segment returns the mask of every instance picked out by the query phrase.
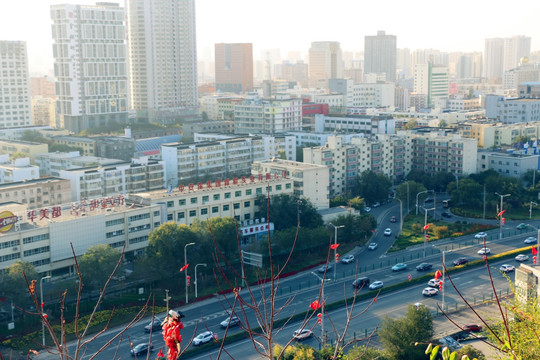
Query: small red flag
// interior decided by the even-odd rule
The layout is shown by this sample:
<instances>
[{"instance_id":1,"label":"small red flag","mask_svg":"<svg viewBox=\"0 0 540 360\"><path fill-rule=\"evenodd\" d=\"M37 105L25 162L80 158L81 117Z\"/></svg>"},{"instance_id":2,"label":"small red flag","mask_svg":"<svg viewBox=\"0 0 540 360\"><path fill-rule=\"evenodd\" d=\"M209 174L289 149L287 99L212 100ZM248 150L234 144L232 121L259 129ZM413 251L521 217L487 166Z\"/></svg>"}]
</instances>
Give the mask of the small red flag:
<instances>
[{"instance_id":1,"label":"small red flag","mask_svg":"<svg viewBox=\"0 0 540 360\"><path fill-rule=\"evenodd\" d=\"M165 357L165 356L162 351L162 349L160 349L157 355L158 359L160 357Z\"/></svg>"},{"instance_id":2,"label":"small red flag","mask_svg":"<svg viewBox=\"0 0 540 360\"><path fill-rule=\"evenodd\" d=\"M189 265L189 263L185 265L180 269L180 272L184 272L183 271L188 269Z\"/></svg>"},{"instance_id":3,"label":"small red flag","mask_svg":"<svg viewBox=\"0 0 540 360\"><path fill-rule=\"evenodd\" d=\"M503 210L497 214L499 215L497 216L502 216L506 211L506 210L507 209Z\"/></svg>"},{"instance_id":4,"label":"small red flag","mask_svg":"<svg viewBox=\"0 0 540 360\"><path fill-rule=\"evenodd\" d=\"M532 247L532 253L533 255L537 255L538 253L538 251L536 247Z\"/></svg>"},{"instance_id":5,"label":"small red flag","mask_svg":"<svg viewBox=\"0 0 540 360\"><path fill-rule=\"evenodd\" d=\"M330 246L330 250L331 248L333 250L338 248L340 244L335 243L337 244L333 244Z\"/></svg>"},{"instance_id":6,"label":"small red flag","mask_svg":"<svg viewBox=\"0 0 540 360\"><path fill-rule=\"evenodd\" d=\"M423 228L424 231L428 229L429 228L429 224L426 224Z\"/></svg>"},{"instance_id":7,"label":"small red flag","mask_svg":"<svg viewBox=\"0 0 540 360\"><path fill-rule=\"evenodd\" d=\"M440 270L438 270L436 271L434 276L436 280L437 280L442 277L442 272L441 274Z\"/></svg>"},{"instance_id":8,"label":"small red flag","mask_svg":"<svg viewBox=\"0 0 540 360\"><path fill-rule=\"evenodd\" d=\"M319 309L321 306L320 302L317 300L316 300L310 304L310 308L315 311Z\"/></svg>"}]
</instances>

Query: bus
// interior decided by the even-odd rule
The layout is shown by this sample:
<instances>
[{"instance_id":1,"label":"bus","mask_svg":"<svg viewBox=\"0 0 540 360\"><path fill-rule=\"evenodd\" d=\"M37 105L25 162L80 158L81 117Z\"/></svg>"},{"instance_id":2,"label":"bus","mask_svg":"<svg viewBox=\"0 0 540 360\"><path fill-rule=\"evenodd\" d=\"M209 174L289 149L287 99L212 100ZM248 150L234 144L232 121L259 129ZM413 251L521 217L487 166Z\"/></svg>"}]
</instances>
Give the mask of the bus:
<instances>
[{"instance_id":1,"label":"bus","mask_svg":"<svg viewBox=\"0 0 540 360\"><path fill-rule=\"evenodd\" d=\"M451 200L450 199L446 199L442 201L443 207L444 208L449 208L451 204Z\"/></svg>"}]
</instances>

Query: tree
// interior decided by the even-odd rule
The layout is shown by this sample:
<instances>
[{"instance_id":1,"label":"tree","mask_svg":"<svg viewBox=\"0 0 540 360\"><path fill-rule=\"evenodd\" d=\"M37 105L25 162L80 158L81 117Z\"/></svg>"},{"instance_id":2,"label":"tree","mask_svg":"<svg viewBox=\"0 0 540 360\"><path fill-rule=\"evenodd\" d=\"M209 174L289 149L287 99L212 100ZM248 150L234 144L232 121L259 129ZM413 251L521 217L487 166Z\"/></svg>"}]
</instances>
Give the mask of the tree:
<instances>
[{"instance_id":1,"label":"tree","mask_svg":"<svg viewBox=\"0 0 540 360\"><path fill-rule=\"evenodd\" d=\"M445 120L441 119L440 121L439 119L439 125L437 125L441 128L443 128L448 126L447 122Z\"/></svg>"},{"instance_id":2,"label":"tree","mask_svg":"<svg viewBox=\"0 0 540 360\"><path fill-rule=\"evenodd\" d=\"M210 247L210 249L214 247L212 240L212 235L216 245L226 256L231 257L235 255L238 247L237 240L240 235L238 231L236 220L233 218L228 217L222 218L215 217L204 221L197 219L191 224L191 231L194 232L197 238L196 243L202 245L206 245ZM212 250L207 253L211 254ZM209 258L204 261L210 260Z\"/></svg>"},{"instance_id":3,"label":"tree","mask_svg":"<svg viewBox=\"0 0 540 360\"><path fill-rule=\"evenodd\" d=\"M457 351L456 354L456 359L462 359L462 357L466 355L471 359L485 360L486 358L483 353L479 350L469 345L467 345Z\"/></svg>"},{"instance_id":4,"label":"tree","mask_svg":"<svg viewBox=\"0 0 540 360\"><path fill-rule=\"evenodd\" d=\"M412 118L407 121L407 122L403 127L404 130L411 130L415 128L416 128L417 124L416 119Z\"/></svg>"},{"instance_id":5,"label":"tree","mask_svg":"<svg viewBox=\"0 0 540 360\"><path fill-rule=\"evenodd\" d=\"M11 162L12 161L16 159L22 158L26 158L30 155L28 153L20 152L15 152L17 153L13 153L10 157Z\"/></svg>"},{"instance_id":6,"label":"tree","mask_svg":"<svg viewBox=\"0 0 540 360\"><path fill-rule=\"evenodd\" d=\"M415 208L416 195L421 192L425 191L426 189L422 184L415 181L408 181L401 184L397 187L396 192L396 197L403 202L404 212L407 209L411 210ZM407 201L409 202L407 205Z\"/></svg>"},{"instance_id":7,"label":"tree","mask_svg":"<svg viewBox=\"0 0 540 360\"><path fill-rule=\"evenodd\" d=\"M348 201L346 197L342 195L338 195L332 199L330 199L330 207L344 206L347 205Z\"/></svg>"},{"instance_id":8,"label":"tree","mask_svg":"<svg viewBox=\"0 0 540 360\"><path fill-rule=\"evenodd\" d=\"M433 337L433 320L429 309L424 306L417 307L409 304L406 316L399 319L392 319L385 315L379 331L379 337L386 351L391 359L398 360L408 360L425 359L424 349L420 347L415 346L415 342L427 342Z\"/></svg>"},{"instance_id":9,"label":"tree","mask_svg":"<svg viewBox=\"0 0 540 360\"><path fill-rule=\"evenodd\" d=\"M299 219L302 227L315 228L323 225L322 217L308 199L299 197L296 195L280 194L271 196L269 205L270 209L269 215L273 222L276 230L280 230L292 227L296 227ZM259 195L256 200L257 208L256 216L260 218L265 217L267 213L266 209L267 199L265 195Z\"/></svg>"},{"instance_id":10,"label":"tree","mask_svg":"<svg viewBox=\"0 0 540 360\"><path fill-rule=\"evenodd\" d=\"M351 349L348 352L344 357L344 360L371 360L375 359L380 360L390 360L390 358L386 356L385 351L374 348L369 348L365 346L356 346Z\"/></svg>"},{"instance_id":11,"label":"tree","mask_svg":"<svg viewBox=\"0 0 540 360\"><path fill-rule=\"evenodd\" d=\"M365 201L369 204L379 201L385 201L388 197L388 191L392 184L389 178L385 175L376 173L370 170L368 170L355 177L351 192L355 196L359 196L365 199Z\"/></svg>"},{"instance_id":12,"label":"tree","mask_svg":"<svg viewBox=\"0 0 540 360\"><path fill-rule=\"evenodd\" d=\"M372 230L376 228L376 219L372 215L368 214L356 215L349 214L345 215L340 215L331 222L336 226L340 226L342 225L345 227L338 231L338 242L347 242L356 241L361 243L365 242Z\"/></svg>"},{"instance_id":13,"label":"tree","mask_svg":"<svg viewBox=\"0 0 540 360\"><path fill-rule=\"evenodd\" d=\"M26 273L30 278L35 279L40 278L34 266L30 263L20 260L8 267L6 272L0 279L0 287L1 289L0 294L3 297L7 297L13 300L18 306L23 307L29 303L30 299L29 299L26 287L24 286L25 282L24 274Z\"/></svg>"},{"instance_id":14,"label":"tree","mask_svg":"<svg viewBox=\"0 0 540 360\"><path fill-rule=\"evenodd\" d=\"M92 246L80 257L79 264L80 269L83 275L83 283L93 288L97 288L105 283L115 267L121 255L121 252L113 248L109 245L105 245L101 244L101 245Z\"/></svg>"},{"instance_id":15,"label":"tree","mask_svg":"<svg viewBox=\"0 0 540 360\"><path fill-rule=\"evenodd\" d=\"M20 139L24 141L36 142L41 143L46 143L48 142L39 131L33 130L24 130L21 135Z\"/></svg>"}]
</instances>

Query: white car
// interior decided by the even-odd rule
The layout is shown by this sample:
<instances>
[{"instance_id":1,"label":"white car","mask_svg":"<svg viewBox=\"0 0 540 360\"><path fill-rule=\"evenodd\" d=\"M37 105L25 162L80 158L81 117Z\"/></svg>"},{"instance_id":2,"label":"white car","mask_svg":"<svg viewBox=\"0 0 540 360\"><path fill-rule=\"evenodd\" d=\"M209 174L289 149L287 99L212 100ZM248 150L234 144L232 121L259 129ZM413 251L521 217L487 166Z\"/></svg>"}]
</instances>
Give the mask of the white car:
<instances>
[{"instance_id":1,"label":"white car","mask_svg":"<svg viewBox=\"0 0 540 360\"><path fill-rule=\"evenodd\" d=\"M193 343L194 346L197 346L208 342L212 340L214 335L214 333L210 331L206 331L206 332L201 333L194 338L192 343Z\"/></svg>"},{"instance_id":2,"label":"white car","mask_svg":"<svg viewBox=\"0 0 540 360\"><path fill-rule=\"evenodd\" d=\"M424 288L422 292L422 295L430 297L433 296L437 295L439 292L439 290L435 288L427 287L429 288Z\"/></svg>"},{"instance_id":3,"label":"white car","mask_svg":"<svg viewBox=\"0 0 540 360\"><path fill-rule=\"evenodd\" d=\"M371 208L366 206L364 209L365 212L370 212L371 210Z\"/></svg>"},{"instance_id":4,"label":"white car","mask_svg":"<svg viewBox=\"0 0 540 360\"><path fill-rule=\"evenodd\" d=\"M441 280L438 280L434 278L430 280L429 279L428 286L434 288L438 288L439 286L439 282L440 284Z\"/></svg>"},{"instance_id":5,"label":"white car","mask_svg":"<svg viewBox=\"0 0 540 360\"><path fill-rule=\"evenodd\" d=\"M528 255L520 254L515 257L515 259L516 261L521 262L527 261L529 259Z\"/></svg>"},{"instance_id":6,"label":"white car","mask_svg":"<svg viewBox=\"0 0 540 360\"><path fill-rule=\"evenodd\" d=\"M345 264L348 264L354 261L355 258L354 255L350 254L351 255L347 255L342 258L341 262Z\"/></svg>"},{"instance_id":7,"label":"white car","mask_svg":"<svg viewBox=\"0 0 540 360\"><path fill-rule=\"evenodd\" d=\"M476 234L475 237L477 239L478 239L482 238L487 237L487 233L483 232L480 232Z\"/></svg>"},{"instance_id":8,"label":"white car","mask_svg":"<svg viewBox=\"0 0 540 360\"><path fill-rule=\"evenodd\" d=\"M511 272L515 270L515 267L512 265L504 264L500 266L499 270L506 273Z\"/></svg>"},{"instance_id":9,"label":"white car","mask_svg":"<svg viewBox=\"0 0 540 360\"><path fill-rule=\"evenodd\" d=\"M533 237L529 237L523 241L525 242L523 243L528 244L535 244L537 242L537 238Z\"/></svg>"},{"instance_id":10,"label":"white car","mask_svg":"<svg viewBox=\"0 0 540 360\"><path fill-rule=\"evenodd\" d=\"M238 325L240 322L239 318L235 315L233 315L228 317L221 322L220 321L220 326L223 328L227 328L227 326L232 327Z\"/></svg>"},{"instance_id":11,"label":"white car","mask_svg":"<svg viewBox=\"0 0 540 360\"><path fill-rule=\"evenodd\" d=\"M293 332L293 338L299 341L307 339L313 335L312 331L309 329L305 328L303 329L299 329Z\"/></svg>"},{"instance_id":12,"label":"white car","mask_svg":"<svg viewBox=\"0 0 540 360\"><path fill-rule=\"evenodd\" d=\"M370 243L368 247L368 250L375 250L377 248L378 244L376 243Z\"/></svg>"},{"instance_id":13,"label":"white car","mask_svg":"<svg viewBox=\"0 0 540 360\"><path fill-rule=\"evenodd\" d=\"M391 229L390 228L386 228L384 231L384 235L386 236L390 236L392 233Z\"/></svg>"},{"instance_id":14,"label":"white car","mask_svg":"<svg viewBox=\"0 0 540 360\"><path fill-rule=\"evenodd\" d=\"M491 252L489 248L483 248L477 251L479 252L476 252L480 255L486 255L491 253L489 252Z\"/></svg>"},{"instance_id":15,"label":"white car","mask_svg":"<svg viewBox=\"0 0 540 360\"><path fill-rule=\"evenodd\" d=\"M369 289L372 290L378 289L383 287L383 285L384 285L382 281L377 281L373 282L373 283L369 285Z\"/></svg>"}]
</instances>

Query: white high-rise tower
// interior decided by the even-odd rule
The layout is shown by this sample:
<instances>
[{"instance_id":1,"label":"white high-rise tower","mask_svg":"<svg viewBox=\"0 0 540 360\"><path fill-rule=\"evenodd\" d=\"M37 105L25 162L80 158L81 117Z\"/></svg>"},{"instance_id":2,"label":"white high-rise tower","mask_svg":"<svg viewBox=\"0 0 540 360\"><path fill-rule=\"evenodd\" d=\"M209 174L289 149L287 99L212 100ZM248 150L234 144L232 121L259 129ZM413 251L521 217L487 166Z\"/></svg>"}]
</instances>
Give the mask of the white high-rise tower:
<instances>
[{"instance_id":1,"label":"white high-rise tower","mask_svg":"<svg viewBox=\"0 0 540 360\"><path fill-rule=\"evenodd\" d=\"M151 120L164 121L187 110L198 106L196 35L195 20L195 7L194 0L126 0L126 6L128 21L128 41L130 76L130 92L131 108L137 111L137 116Z\"/></svg>"},{"instance_id":2,"label":"white high-rise tower","mask_svg":"<svg viewBox=\"0 0 540 360\"><path fill-rule=\"evenodd\" d=\"M54 68L56 80L57 112L60 127L76 132L89 128L108 125L111 121L119 124L127 122L128 101L124 9L115 3L98 3L94 5L52 5L50 9L52 22Z\"/></svg>"}]
</instances>

